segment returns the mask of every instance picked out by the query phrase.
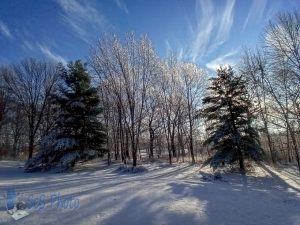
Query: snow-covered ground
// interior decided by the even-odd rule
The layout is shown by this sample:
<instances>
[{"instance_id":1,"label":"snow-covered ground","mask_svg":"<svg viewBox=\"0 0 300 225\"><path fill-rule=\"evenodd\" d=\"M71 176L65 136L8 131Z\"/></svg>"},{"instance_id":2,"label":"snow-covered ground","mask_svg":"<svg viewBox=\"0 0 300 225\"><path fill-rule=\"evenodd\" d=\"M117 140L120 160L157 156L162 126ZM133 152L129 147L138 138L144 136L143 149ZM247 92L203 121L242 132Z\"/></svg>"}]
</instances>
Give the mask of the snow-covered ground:
<instances>
[{"instance_id":1,"label":"snow-covered ground","mask_svg":"<svg viewBox=\"0 0 300 225\"><path fill-rule=\"evenodd\" d=\"M145 165L148 171L139 173L123 173L117 170L118 165L107 166L102 162L95 162L84 166L71 173L58 174L50 173L22 173L22 163L9 161L0 161L0 224L7 225L13 224L32 225L46 224L57 225L92 225L96 224L107 225L165 225L169 224L188 225L198 224L225 225L300 225L300 174L294 170L281 168L276 169L266 166L253 174L249 174L246 178L238 174L222 174L222 180L200 179L204 177L209 177L209 169L199 171L199 167L182 164L175 166L169 166L157 163ZM19 194L19 198L29 201L30 198L43 196L41 203L37 202L36 207L29 210L30 215L17 221L13 220L6 212L5 201L6 190L14 187ZM60 195L62 200L68 198L79 199L79 209L59 208L54 203L54 197ZM45 207L41 204L46 201Z\"/></svg>"}]
</instances>

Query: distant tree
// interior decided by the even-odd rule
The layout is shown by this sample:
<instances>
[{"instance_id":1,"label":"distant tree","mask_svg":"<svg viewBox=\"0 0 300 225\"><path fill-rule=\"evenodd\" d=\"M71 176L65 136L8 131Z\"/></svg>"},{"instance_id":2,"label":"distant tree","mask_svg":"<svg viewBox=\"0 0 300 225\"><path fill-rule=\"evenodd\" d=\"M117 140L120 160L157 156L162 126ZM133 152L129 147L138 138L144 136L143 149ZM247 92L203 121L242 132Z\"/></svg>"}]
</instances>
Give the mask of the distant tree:
<instances>
[{"instance_id":1,"label":"distant tree","mask_svg":"<svg viewBox=\"0 0 300 225\"><path fill-rule=\"evenodd\" d=\"M47 166L58 166L64 169L74 166L76 161L89 158L95 156L104 154L103 144L105 140L105 131L99 117L102 109L99 106L99 97L97 93L97 89L92 87L90 77L85 66L79 61L79 60L74 63L70 63L67 69L63 67L61 69L61 76L62 82L58 92L53 97L53 104L55 104L57 111L57 117L55 126L53 132L45 138L44 149L35 159L28 163L27 170L31 170L33 168Z\"/></svg>"},{"instance_id":2,"label":"distant tree","mask_svg":"<svg viewBox=\"0 0 300 225\"><path fill-rule=\"evenodd\" d=\"M208 137L204 144L207 145L211 145L215 153L207 160L206 164L210 164L214 168L218 167L225 163L229 164L233 164L238 161L241 172L245 170L244 161L245 157L255 160L260 160L262 157L262 153L259 142L258 132L250 125L254 118L250 112L251 102L247 99L248 94L245 84L241 76L235 76L231 67L220 67L217 71L217 77L211 79L211 84L209 88L209 96L205 97L203 101L204 107L203 115L206 119L206 123L210 125L205 129L208 133Z\"/></svg>"}]
</instances>

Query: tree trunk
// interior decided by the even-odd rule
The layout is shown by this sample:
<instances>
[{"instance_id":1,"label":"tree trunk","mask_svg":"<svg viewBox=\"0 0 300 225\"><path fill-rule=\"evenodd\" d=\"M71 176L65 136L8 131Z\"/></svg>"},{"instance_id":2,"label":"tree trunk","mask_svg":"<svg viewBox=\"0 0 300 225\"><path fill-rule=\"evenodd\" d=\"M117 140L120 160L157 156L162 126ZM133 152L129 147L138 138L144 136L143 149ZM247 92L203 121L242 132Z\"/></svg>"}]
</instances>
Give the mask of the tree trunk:
<instances>
[{"instance_id":1,"label":"tree trunk","mask_svg":"<svg viewBox=\"0 0 300 225\"><path fill-rule=\"evenodd\" d=\"M193 138L190 134L189 140L189 144L192 160L192 164L195 164L194 150L193 147Z\"/></svg>"},{"instance_id":2,"label":"tree trunk","mask_svg":"<svg viewBox=\"0 0 300 225\"><path fill-rule=\"evenodd\" d=\"M238 147L239 161L239 165L241 173L244 173L245 172L244 159L243 154L240 148L241 147Z\"/></svg>"},{"instance_id":3,"label":"tree trunk","mask_svg":"<svg viewBox=\"0 0 300 225\"><path fill-rule=\"evenodd\" d=\"M107 131L106 141L107 151L107 164L110 165L111 163L111 156L110 151L109 140L109 136Z\"/></svg>"},{"instance_id":4,"label":"tree trunk","mask_svg":"<svg viewBox=\"0 0 300 225\"><path fill-rule=\"evenodd\" d=\"M171 132L171 128L170 119L168 116L167 127L167 145L168 149L169 161L170 166L172 163L172 154L170 140Z\"/></svg>"},{"instance_id":5,"label":"tree trunk","mask_svg":"<svg viewBox=\"0 0 300 225\"><path fill-rule=\"evenodd\" d=\"M135 167L137 164L137 153L136 149L133 149L132 152L133 163L133 167Z\"/></svg>"},{"instance_id":6,"label":"tree trunk","mask_svg":"<svg viewBox=\"0 0 300 225\"><path fill-rule=\"evenodd\" d=\"M108 150L107 160L107 164L110 165L111 164L111 160L110 151Z\"/></svg>"},{"instance_id":7,"label":"tree trunk","mask_svg":"<svg viewBox=\"0 0 300 225\"><path fill-rule=\"evenodd\" d=\"M185 154L184 151L184 147L182 137L182 133L180 128L180 124L181 124L180 122L177 126L178 132L177 130L178 134L177 133L178 137L179 151L181 154L182 160L184 163L184 158Z\"/></svg>"},{"instance_id":8,"label":"tree trunk","mask_svg":"<svg viewBox=\"0 0 300 225\"><path fill-rule=\"evenodd\" d=\"M150 124L149 126L149 158L152 159L154 158L154 132L152 127L151 126Z\"/></svg>"},{"instance_id":9,"label":"tree trunk","mask_svg":"<svg viewBox=\"0 0 300 225\"><path fill-rule=\"evenodd\" d=\"M192 160L192 164L195 164L194 150L193 145L193 126L192 115L192 111L190 101L190 95L188 91L188 110L189 126L189 149L191 154Z\"/></svg>"},{"instance_id":10,"label":"tree trunk","mask_svg":"<svg viewBox=\"0 0 300 225\"><path fill-rule=\"evenodd\" d=\"M175 157L176 157L176 150L175 143L175 139L174 130L171 135L171 146L172 156Z\"/></svg>"},{"instance_id":11,"label":"tree trunk","mask_svg":"<svg viewBox=\"0 0 300 225\"><path fill-rule=\"evenodd\" d=\"M167 141L168 149L169 163L171 166L172 162L172 154L170 145L170 141L168 140Z\"/></svg>"},{"instance_id":12,"label":"tree trunk","mask_svg":"<svg viewBox=\"0 0 300 225\"><path fill-rule=\"evenodd\" d=\"M299 171L300 171L300 160L298 148L297 143L295 136L295 134L292 130L289 124L288 128L290 131L290 133L292 141L294 148L296 159Z\"/></svg>"},{"instance_id":13,"label":"tree trunk","mask_svg":"<svg viewBox=\"0 0 300 225\"><path fill-rule=\"evenodd\" d=\"M276 161L273 147L272 142L272 141L268 128L267 122L265 120L264 123L264 128L265 128L264 130L267 137L269 149L271 157L272 162L275 163L276 163Z\"/></svg>"},{"instance_id":14,"label":"tree trunk","mask_svg":"<svg viewBox=\"0 0 300 225\"><path fill-rule=\"evenodd\" d=\"M114 152L115 160L118 160L119 156L118 152L119 153L118 145L117 140L114 144Z\"/></svg>"},{"instance_id":15,"label":"tree trunk","mask_svg":"<svg viewBox=\"0 0 300 225\"><path fill-rule=\"evenodd\" d=\"M289 131L289 130L290 129L286 129L286 136L287 146L287 150L288 162L291 163L292 159L291 161L290 147Z\"/></svg>"},{"instance_id":16,"label":"tree trunk","mask_svg":"<svg viewBox=\"0 0 300 225\"><path fill-rule=\"evenodd\" d=\"M129 136L127 131L125 129L125 152L127 159L130 159L129 148Z\"/></svg>"},{"instance_id":17,"label":"tree trunk","mask_svg":"<svg viewBox=\"0 0 300 225\"><path fill-rule=\"evenodd\" d=\"M34 139L33 135L30 135L29 140L29 150L28 148L29 151L28 160L32 158L33 154L34 146Z\"/></svg>"}]
</instances>

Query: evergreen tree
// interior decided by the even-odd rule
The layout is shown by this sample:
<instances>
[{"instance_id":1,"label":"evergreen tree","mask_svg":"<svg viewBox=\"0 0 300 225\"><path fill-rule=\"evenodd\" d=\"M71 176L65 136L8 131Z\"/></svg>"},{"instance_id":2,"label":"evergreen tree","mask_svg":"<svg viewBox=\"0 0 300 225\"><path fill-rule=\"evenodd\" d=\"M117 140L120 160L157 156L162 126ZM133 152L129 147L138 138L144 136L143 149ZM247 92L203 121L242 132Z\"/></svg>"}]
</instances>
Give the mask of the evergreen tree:
<instances>
[{"instance_id":1,"label":"evergreen tree","mask_svg":"<svg viewBox=\"0 0 300 225\"><path fill-rule=\"evenodd\" d=\"M238 161L241 171L245 171L244 161L245 157L255 160L261 159L262 153L259 143L259 139L257 131L250 125L254 118L254 117L250 112L251 103L248 97L248 93L244 82L241 76L235 76L235 75L231 67L222 67L217 70L217 77L211 79L211 84L209 88L209 96L205 97L203 100L204 107L203 114L206 120L207 126L206 130L208 134L208 139L203 143L206 145L211 145L215 154L206 161L206 164L210 164L213 168L217 168L225 163L229 164L233 164Z\"/></svg>"},{"instance_id":2,"label":"evergreen tree","mask_svg":"<svg viewBox=\"0 0 300 225\"><path fill-rule=\"evenodd\" d=\"M91 87L91 82L90 77L84 65L79 60L74 63L70 63L67 68L61 67L61 84L58 92L53 97L53 104L55 105L56 113L56 125L52 133L43 139L41 152L27 165L27 170L31 170L31 168L50 166L56 165L65 168L72 166L74 166L76 161L103 154L104 150L102 146L105 139L105 134L103 125L99 122L99 116L101 112L101 108L99 106L99 99L96 88Z\"/></svg>"}]
</instances>

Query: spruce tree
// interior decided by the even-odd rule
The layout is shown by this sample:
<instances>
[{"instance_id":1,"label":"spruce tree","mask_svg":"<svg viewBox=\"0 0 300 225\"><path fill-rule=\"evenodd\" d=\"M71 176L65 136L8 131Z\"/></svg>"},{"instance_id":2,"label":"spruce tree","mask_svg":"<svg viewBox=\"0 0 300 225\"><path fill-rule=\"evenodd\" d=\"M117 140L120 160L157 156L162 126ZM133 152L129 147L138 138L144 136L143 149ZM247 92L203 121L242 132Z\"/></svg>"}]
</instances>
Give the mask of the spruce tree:
<instances>
[{"instance_id":1,"label":"spruce tree","mask_svg":"<svg viewBox=\"0 0 300 225\"><path fill-rule=\"evenodd\" d=\"M99 99L96 88L92 87L90 77L85 66L79 60L74 63L70 63L67 68L61 66L61 82L58 91L52 97L56 112L56 124L51 134L43 138L41 152L27 165L27 171L31 170L30 168L59 166L65 169L75 165L76 161L99 155L103 155L104 151L103 146L102 146L105 140L105 134L103 124L98 120L102 110L99 106Z\"/></svg>"},{"instance_id":2,"label":"spruce tree","mask_svg":"<svg viewBox=\"0 0 300 225\"><path fill-rule=\"evenodd\" d=\"M226 163L231 164L238 162L241 171L245 171L244 160L246 158L256 160L260 160L262 157L262 152L260 146L258 133L251 125L254 118L253 114L250 113L251 102L249 101L247 89L241 76L236 76L230 66L228 67L220 67L217 71L217 77L211 78L211 84L208 89L209 91L209 95L203 99L204 108L203 115L206 119L208 138L205 140L204 145L210 145L214 153L214 155L207 160L205 164L210 164L214 169Z\"/></svg>"}]
</instances>

